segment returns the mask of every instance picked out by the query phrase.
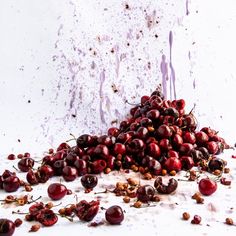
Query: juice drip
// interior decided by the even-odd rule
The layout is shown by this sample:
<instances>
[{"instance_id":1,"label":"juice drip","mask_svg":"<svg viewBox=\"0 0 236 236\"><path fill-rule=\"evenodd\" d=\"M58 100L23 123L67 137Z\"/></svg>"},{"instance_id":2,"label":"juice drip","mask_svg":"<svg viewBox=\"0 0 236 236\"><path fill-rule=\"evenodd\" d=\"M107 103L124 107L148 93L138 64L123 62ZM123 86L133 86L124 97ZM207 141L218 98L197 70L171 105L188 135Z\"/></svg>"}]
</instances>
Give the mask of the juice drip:
<instances>
[{"instance_id":1,"label":"juice drip","mask_svg":"<svg viewBox=\"0 0 236 236\"><path fill-rule=\"evenodd\" d=\"M100 114L100 118L103 124L104 122L105 124L104 112L102 108L104 96L103 95L103 84L105 80L105 74L104 69L100 74L100 87L99 91L100 101L99 110Z\"/></svg>"},{"instance_id":2,"label":"juice drip","mask_svg":"<svg viewBox=\"0 0 236 236\"><path fill-rule=\"evenodd\" d=\"M189 13L189 0L186 0L186 15L189 15L190 11Z\"/></svg>"},{"instance_id":3,"label":"juice drip","mask_svg":"<svg viewBox=\"0 0 236 236\"><path fill-rule=\"evenodd\" d=\"M162 59L160 67L162 75L162 91L165 98L167 99L167 89L168 73L168 63L166 61L166 57L163 53L162 58Z\"/></svg>"},{"instance_id":4,"label":"juice drip","mask_svg":"<svg viewBox=\"0 0 236 236\"><path fill-rule=\"evenodd\" d=\"M171 30L169 33L169 39L170 55L170 60L169 64L170 70L170 99L173 100L172 97L172 85L173 87L174 99L176 99L176 91L175 80L176 80L175 76L175 72L174 68L172 64L172 50L173 38L173 34Z\"/></svg>"}]
</instances>

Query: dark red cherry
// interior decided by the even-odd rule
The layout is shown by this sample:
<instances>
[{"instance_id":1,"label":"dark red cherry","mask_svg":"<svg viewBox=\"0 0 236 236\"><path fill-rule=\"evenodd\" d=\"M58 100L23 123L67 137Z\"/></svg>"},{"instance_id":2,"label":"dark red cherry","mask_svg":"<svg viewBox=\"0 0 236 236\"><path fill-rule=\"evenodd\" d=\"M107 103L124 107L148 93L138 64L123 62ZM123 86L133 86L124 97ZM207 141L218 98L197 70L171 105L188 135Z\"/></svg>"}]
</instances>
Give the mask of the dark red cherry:
<instances>
[{"instance_id":1,"label":"dark red cherry","mask_svg":"<svg viewBox=\"0 0 236 236\"><path fill-rule=\"evenodd\" d=\"M170 140L166 138L164 138L159 141L159 146L162 151L167 151L172 149L172 146Z\"/></svg>"},{"instance_id":2,"label":"dark red cherry","mask_svg":"<svg viewBox=\"0 0 236 236\"><path fill-rule=\"evenodd\" d=\"M103 172L106 167L107 166L106 161L102 160L103 159L100 159L96 160L91 163L91 167L92 173L96 174L100 174L99 173Z\"/></svg>"},{"instance_id":3,"label":"dark red cherry","mask_svg":"<svg viewBox=\"0 0 236 236\"><path fill-rule=\"evenodd\" d=\"M74 167L69 166L65 166L62 171L62 175L65 181L74 181L76 179L77 175L77 169Z\"/></svg>"},{"instance_id":4,"label":"dark red cherry","mask_svg":"<svg viewBox=\"0 0 236 236\"><path fill-rule=\"evenodd\" d=\"M167 170L169 172L175 170L177 172L181 170L182 166L181 162L178 158L174 157L171 157L169 158L165 161L164 166Z\"/></svg>"},{"instance_id":5,"label":"dark red cherry","mask_svg":"<svg viewBox=\"0 0 236 236\"><path fill-rule=\"evenodd\" d=\"M124 219L124 213L121 207L117 205L114 205L112 206L107 209L105 213L105 217L107 221L108 222L113 225L116 225L121 223Z\"/></svg>"},{"instance_id":6,"label":"dark red cherry","mask_svg":"<svg viewBox=\"0 0 236 236\"><path fill-rule=\"evenodd\" d=\"M142 202L147 202L151 201L155 193L155 189L150 185L143 185L139 187L138 188L136 192L137 199Z\"/></svg>"},{"instance_id":7,"label":"dark red cherry","mask_svg":"<svg viewBox=\"0 0 236 236\"><path fill-rule=\"evenodd\" d=\"M8 171L10 170L5 170L2 175L2 178L5 179L11 176L16 176L16 173L14 172Z\"/></svg>"},{"instance_id":8,"label":"dark red cherry","mask_svg":"<svg viewBox=\"0 0 236 236\"><path fill-rule=\"evenodd\" d=\"M103 135L99 137L98 138L97 140L99 144L102 144L108 147L112 145L113 145L114 141L112 137L113 136Z\"/></svg>"},{"instance_id":9,"label":"dark red cherry","mask_svg":"<svg viewBox=\"0 0 236 236\"><path fill-rule=\"evenodd\" d=\"M195 148L194 147L191 143L185 143L181 144L179 148L179 152L183 155L190 155L191 151Z\"/></svg>"},{"instance_id":10,"label":"dark red cherry","mask_svg":"<svg viewBox=\"0 0 236 236\"><path fill-rule=\"evenodd\" d=\"M208 178L204 178L200 180L198 185L200 193L204 195L208 196L214 193L217 189L217 183L215 181Z\"/></svg>"},{"instance_id":11,"label":"dark red cherry","mask_svg":"<svg viewBox=\"0 0 236 236\"><path fill-rule=\"evenodd\" d=\"M61 143L57 148L57 151L65 150L69 150L70 148L69 144L65 142Z\"/></svg>"},{"instance_id":12,"label":"dark red cherry","mask_svg":"<svg viewBox=\"0 0 236 236\"><path fill-rule=\"evenodd\" d=\"M29 207L29 213L32 217L33 218L34 218L38 215L41 210L45 208L45 206L43 202L37 202L35 203Z\"/></svg>"},{"instance_id":13,"label":"dark red cherry","mask_svg":"<svg viewBox=\"0 0 236 236\"><path fill-rule=\"evenodd\" d=\"M115 127L112 127L108 129L108 135L111 136L117 137L119 133L119 129Z\"/></svg>"},{"instance_id":14,"label":"dark red cherry","mask_svg":"<svg viewBox=\"0 0 236 236\"><path fill-rule=\"evenodd\" d=\"M95 148L94 151L94 155L96 155L96 157L106 159L109 154L109 150L108 147L102 144L98 144Z\"/></svg>"},{"instance_id":15,"label":"dark red cherry","mask_svg":"<svg viewBox=\"0 0 236 236\"><path fill-rule=\"evenodd\" d=\"M156 158L160 157L161 153L161 150L157 143L152 142L148 144L146 148L146 150L147 154L155 158Z\"/></svg>"},{"instance_id":16,"label":"dark red cherry","mask_svg":"<svg viewBox=\"0 0 236 236\"><path fill-rule=\"evenodd\" d=\"M210 154L216 154L218 150L219 147L218 146L216 142L214 141L210 141L206 143L206 147Z\"/></svg>"},{"instance_id":17,"label":"dark red cherry","mask_svg":"<svg viewBox=\"0 0 236 236\"><path fill-rule=\"evenodd\" d=\"M50 184L47 190L48 194L49 197L53 200L59 200L63 198L67 193L67 189L66 186L60 183L54 183Z\"/></svg>"},{"instance_id":18,"label":"dark red cherry","mask_svg":"<svg viewBox=\"0 0 236 236\"><path fill-rule=\"evenodd\" d=\"M13 192L17 191L20 186L20 181L18 177L14 176L9 176L11 177L6 177L8 178L4 179L3 184L3 189L7 192Z\"/></svg>"},{"instance_id":19,"label":"dark red cherry","mask_svg":"<svg viewBox=\"0 0 236 236\"><path fill-rule=\"evenodd\" d=\"M194 162L192 157L190 156L182 156L180 159L182 165L182 169L186 170L190 170L194 165Z\"/></svg>"},{"instance_id":20,"label":"dark red cherry","mask_svg":"<svg viewBox=\"0 0 236 236\"><path fill-rule=\"evenodd\" d=\"M54 174L58 176L61 176L62 175L62 171L65 166L67 166L67 162L63 160L57 160L53 165Z\"/></svg>"},{"instance_id":21,"label":"dark red cherry","mask_svg":"<svg viewBox=\"0 0 236 236\"><path fill-rule=\"evenodd\" d=\"M153 109L149 111L148 111L146 115L146 117L152 120L153 121L157 120L159 118L160 114L160 113L157 109Z\"/></svg>"},{"instance_id":22,"label":"dark red cherry","mask_svg":"<svg viewBox=\"0 0 236 236\"><path fill-rule=\"evenodd\" d=\"M205 132L201 131L197 132L195 134L196 139L196 143L199 145L202 145L206 143L207 141L208 143L209 138L207 134Z\"/></svg>"},{"instance_id":23,"label":"dark red cherry","mask_svg":"<svg viewBox=\"0 0 236 236\"><path fill-rule=\"evenodd\" d=\"M15 229L15 225L11 220L3 218L1 218L0 221L0 236L10 236L14 234Z\"/></svg>"},{"instance_id":24,"label":"dark red cherry","mask_svg":"<svg viewBox=\"0 0 236 236\"><path fill-rule=\"evenodd\" d=\"M160 125L157 130L157 135L161 138L167 138L171 137L172 133L172 132L171 128L167 125Z\"/></svg>"},{"instance_id":25,"label":"dark red cherry","mask_svg":"<svg viewBox=\"0 0 236 236\"><path fill-rule=\"evenodd\" d=\"M21 170L23 172L28 172L34 165L34 160L31 158L23 158L19 160L18 165L19 170Z\"/></svg>"},{"instance_id":26,"label":"dark red cherry","mask_svg":"<svg viewBox=\"0 0 236 236\"><path fill-rule=\"evenodd\" d=\"M74 166L75 166L77 170L78 176L81 176L87 173L88 173L88 165L86 160L80 159L78 160L76 160L74 164Z\"/></svg>"},{"instance_id":27,"label":"dark red cherry","mask_svg":"<svg viewBox=\"0 0 236 236\"><path fill-rule=\"evenodd\" d=\"M36 217L36 220L40 222L43 226L51 226L57 223L58 219L58 216L50 209L46 208L41 210L40 210Z\"/></svg>"},{"instance_id":28,"label":"dark red cherry","mask_svg":"<svg viewBox=\"0 0 236 236\"><path fill-rule=\"evenodd\" d=\"M94 144L94 140L92 136L87 134L84 134L80 136L77 138L77 146L84 148L91 146Z\"/></svg>"},{"instance_id":29,"label":"dark red cherry","mask_svg":"<svg viewBox=\"0 0 236 236\"><path fill-rule=\"evenodd\" d=\"M75 161L79 159L79 157L76 153L72 152L68 153L68 155L62 160L65 161L66 161L67 165L72 166L74 166Z\"/></svg>"},{"instance_id":30,"label":"dark red cherry","mask_svg":"<svg viewBox=\"0 0 236 236\"><path fill-rule=\"evenodd\" d=\"M39 183L38 176L33 170L29 170L26 175L26 178L29 184L34 185Z\"/></svg>"},{"instance_id":31,"label":"dark red cherry","mask_svg":"<svg viewBox=\"0 0 236 236\"><path fill-rule=\"evenodd\" d=\"M194 133L193 132L185 131L182 136L183 137L183 141L186 143L189 143L194 144L196 142L196 138Z\"/></svg>"},{"instance_id":32,"label":"dark red cherry","mask_svg":"<svg viewBox=\"0 0 236 236\"><path fill-rule=\"evenodd\" d=\"M86 174L82 176L81 179L81 184L82 184L84 188L88 189L92 189L97 185L98 181L98 179L96 175L88 174Z\"/></svg>"},{"instance_id":33,"label":"dark red cherry","mask_svg":"<svg viewBox=\"0 0 236 236\"><path fill-rule=\"evenodd\" d=\"M75 210L75 213L81 221L85 221L87 222L92 220L97 214L99 209L99 206L100 202L98 201L94 201L88 202L85 200L83 200L78 203L77 203L74 212Z\"/></svg>"},{"instance_id":34,"label":"dark red cherry","mask_svg":"<svg viewBox=\"0 0 236 236\"><path fill-rule=\"evenodd\" d=\"M124 144L120 143L115 143L113 149L114 156L115 155L121 154L122 155L126 153L126 148Z\"/></svg>"},{"instance_id":35,"label":"dark red cherry","mask_svg":"<svg viewBox=\"0 0 236 236\"><path fill-rule=\"evenodd\" d=\"M47 165L44 165L40 167L39 168L36 173L37 174L37 178L40 183L44 183L48 181L48 179L52 177L54 174L54 172L51 166Z\"/></svg>"}]
</instances>

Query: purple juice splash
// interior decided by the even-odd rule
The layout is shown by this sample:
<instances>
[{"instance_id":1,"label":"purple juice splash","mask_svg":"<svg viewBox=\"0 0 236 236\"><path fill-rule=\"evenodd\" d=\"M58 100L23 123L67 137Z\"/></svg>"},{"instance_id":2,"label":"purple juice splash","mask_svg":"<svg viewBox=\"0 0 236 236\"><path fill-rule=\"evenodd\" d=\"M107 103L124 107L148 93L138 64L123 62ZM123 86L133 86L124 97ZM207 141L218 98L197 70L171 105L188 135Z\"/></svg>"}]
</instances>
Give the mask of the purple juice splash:
<instances>
[{"instance_id":1,"label":"purple juice splash","mask_svg":"<svg viewBox=\"0 0 236 236\"><path fill-rule=\"evenodd\" d=\"M172 64L172 50L173 38L173 34L171 30L169 33L169 38L170 54L170 63L169 61L170 71L171 71L170 74L170 98L172 101L172 86L173 84L174 95L174 99L176 99L176 88L175 83L176 79L175 76L175 72L174 68Z\"/></svg>"}]
</instances>

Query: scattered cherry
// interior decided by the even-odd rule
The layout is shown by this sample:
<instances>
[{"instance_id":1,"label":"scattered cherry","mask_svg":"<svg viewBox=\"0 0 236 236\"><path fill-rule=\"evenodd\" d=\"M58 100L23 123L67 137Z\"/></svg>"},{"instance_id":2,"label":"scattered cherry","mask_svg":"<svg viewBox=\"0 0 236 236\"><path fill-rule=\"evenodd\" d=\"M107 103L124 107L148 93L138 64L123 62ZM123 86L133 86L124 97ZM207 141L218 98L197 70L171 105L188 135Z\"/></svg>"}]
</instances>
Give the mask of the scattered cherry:
<instances>
[{"instance_id":1,"label":"scattered cherry","mask_svg":"<svg viewBox=\"0 0 236 236\"><path fill-rule=\"evenodd\" d=\"M49 185L47 192L48 192L48 196L53 200L59 200L64 197L67 193L67 189L66 186L60 183L53 183Z\"/></svg>"},{"instance_id":2,"label":"scattered cherry","mask_svg":"<svg viewBox=\"0 0 236 236\"><path fill-rule=\"evenodd\" d=\"M107 221L108 222L113 225L116 225L121 223L124 219L124 213L121 207L117 205L114 205L112 206L107 209L105 213L105 217Z\"/></svg>"},{"instance_id":3,"label":"scattered cherry","mask_svg":"<svg viewBox=\"0 0 236 236\"><path fill-rule=\"evenodd\" d=\"M202 178L199 182L198 187L201 194L208 196L214 193L217 189L217 183L213 180L212 180L209 178Z\"/></svg>"},{"instance_id":4,"label":"scattered cherry","mask_svg":"<svg viewBox=\"0 0 236 236\"><path fill-rule=\"evenodd\" d=\"M0 220L0 236L10 236L14 234L15 229L15 225L11 220L2 218Z\"/></svg>"}]
</instances>

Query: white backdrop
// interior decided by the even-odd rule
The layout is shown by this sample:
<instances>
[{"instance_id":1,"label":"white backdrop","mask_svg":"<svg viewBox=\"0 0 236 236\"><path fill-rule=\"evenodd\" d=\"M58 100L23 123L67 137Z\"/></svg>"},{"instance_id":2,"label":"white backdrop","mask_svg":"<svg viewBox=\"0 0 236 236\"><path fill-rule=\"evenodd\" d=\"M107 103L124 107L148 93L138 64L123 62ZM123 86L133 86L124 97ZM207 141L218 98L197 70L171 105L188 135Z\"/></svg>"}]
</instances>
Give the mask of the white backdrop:
<instances>
[{"instance_id":1,"label":"white backdrop","mask_svg":"<svg viewBox=\"0 0 236 236\"><path fill-rule=\"evenodd\" d=\"M105 132L114 120L121 121L127 114L131 106L126 104L125 99L132 103L138 103L141 95L148 94L163 80L164 72L161 64L166 66L167 74L166 81L168 98L174 98L174 90L169 87L175 77L176 97L185 99L189 110L196 104L195 112L201 126L210 126L217 129L232 145L235 141L233 136L236 132L234 105L235 99L236 37L234 33L236 22L235 1L192 0L126 1L104 0L100 1L84 0L59 1L55 0L42 1L12 0L1 0L0 15L0 118L0 152L5 155L10 152L23 152L28 151L39 154L69 138L71 133L77 136L85 132L101 134ZM118 92L114 93L112 86L117 88ZM170 46L170 34L173 40ZM165 65L162 58L166 58Z\"/></svg>"}]
</instances>

